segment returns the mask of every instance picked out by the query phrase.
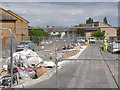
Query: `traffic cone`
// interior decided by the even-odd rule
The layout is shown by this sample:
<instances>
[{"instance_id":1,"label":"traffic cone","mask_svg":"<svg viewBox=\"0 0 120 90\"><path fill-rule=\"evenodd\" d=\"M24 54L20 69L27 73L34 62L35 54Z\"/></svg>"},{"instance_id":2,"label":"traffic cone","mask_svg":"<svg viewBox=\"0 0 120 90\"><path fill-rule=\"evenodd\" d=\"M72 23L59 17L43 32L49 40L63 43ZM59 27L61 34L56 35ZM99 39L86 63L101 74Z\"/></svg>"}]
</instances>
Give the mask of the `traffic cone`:
<instances>
[{"instance_id":1,"label":"traffic cone","mask_svg":"<svg viewBox=\"0 0 120 90\"><path fill-rule=\"evenodd\" d=\"M44 49L44 44L42 44L42 52Z\"/></svg>"},{"instance_id":2,"label":"traffic cone","mask_svg":"<svg viewBox=\"0 0 120 90\"><path fill-rule=\"evenodd\" d=\"M89 47L89 43L87 43L88 48Z\"/></svg>"}]
</instances>

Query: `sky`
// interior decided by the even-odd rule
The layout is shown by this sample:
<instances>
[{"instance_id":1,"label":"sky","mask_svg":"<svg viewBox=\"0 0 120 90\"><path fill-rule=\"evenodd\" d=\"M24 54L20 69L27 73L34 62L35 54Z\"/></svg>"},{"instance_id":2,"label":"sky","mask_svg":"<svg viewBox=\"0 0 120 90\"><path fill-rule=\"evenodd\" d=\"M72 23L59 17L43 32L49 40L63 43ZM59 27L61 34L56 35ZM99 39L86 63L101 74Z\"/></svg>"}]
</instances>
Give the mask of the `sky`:
<instances>
[{"instance_id":1,"label":"sky","mask_svg":"<svg viewBox=\"0 0 120 90\"><path fill-rule=\"evenodd\" d=\"M43 3L43 0L31 0L27 1L23 0L11 0L5 1L3 0L2 3L2 8L6 9L7 10L11 10L15 13L21 16L29 21L29 26L40 26L44 27L48 25L49 26L69 26L81 24L84 24L89 17L91 17L95 20L93 21L100 21L102 22L104 17L107 17L108 23L112 25L113 26L118 26L118 0L115 1L111 0L106 0L106 2L93 2L96 0L92 0L92 2L88 2L88 0L85 0L85 2L83 2L79 0L78 1L68 0L70 1L66 0L68 2L54 2L49 2L49 0L45 0ZM95 1L99 1L101 0L97 0ZM17 1L19 2L16 2Z\"/></svg>"},{"instance_id":2,"label":"sky","mask_svg":"<svg viewBox=\"0 0 120 90\"><path fill-rule=\"evenodd\" d=\"M3 2L119 2L119 0L0 0Z\"/></svg>"}]
</instances>

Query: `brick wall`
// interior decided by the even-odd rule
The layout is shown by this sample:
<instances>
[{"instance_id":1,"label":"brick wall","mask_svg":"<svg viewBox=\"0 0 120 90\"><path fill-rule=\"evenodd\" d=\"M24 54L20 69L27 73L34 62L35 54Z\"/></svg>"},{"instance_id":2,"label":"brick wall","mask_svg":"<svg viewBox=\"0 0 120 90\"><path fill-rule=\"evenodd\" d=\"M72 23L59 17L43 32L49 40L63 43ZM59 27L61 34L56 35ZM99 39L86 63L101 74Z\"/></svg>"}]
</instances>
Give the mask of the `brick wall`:
<instances>
[{"instance_id":1,"label":"brick wall","mask_svg":"<svg viewBox=\"0 0 120 90\"><path fill-rule=\"evenodd\" d=\"M108 40L109 38L109 37L113 36L117 36L117 29L113 28L102 28L99 30L104 31L105 31L105 36ZM100 23L99 22L99 26L110 26L108 24Z\"/></svg>"},{"instance_id":2,"label":"brick wall","mask_svg":"<svg viewBox=\"0 0 120 90\"><path fill-rule=\"evenodd\" d=\"M28 24L29 22L16 14L11 11L7 11L3 9L2 8L2 13L3 13L16 19L18 21L4 21L0 22L0 25L2 25L2 28L9 28L13 30L15 28L28 28ZM21 41L22 35L23 33L24 36L28 36L28 29L16 29L14 33L14 36L18 37L16 39L16 43ZM2 29L2 34L5 38L5 36L9 36L10 34L11 33L7 30L5 30L3 31Z\"/></svg>"}]
</instances>

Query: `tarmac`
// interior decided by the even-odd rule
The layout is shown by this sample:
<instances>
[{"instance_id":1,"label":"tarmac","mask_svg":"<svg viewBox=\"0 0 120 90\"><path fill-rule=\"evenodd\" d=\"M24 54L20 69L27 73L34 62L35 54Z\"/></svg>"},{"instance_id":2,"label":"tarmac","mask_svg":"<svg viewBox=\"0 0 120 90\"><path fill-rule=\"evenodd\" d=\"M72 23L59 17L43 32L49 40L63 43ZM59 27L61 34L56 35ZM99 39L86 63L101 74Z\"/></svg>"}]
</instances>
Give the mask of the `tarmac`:
<instances>
[{"instance_id":1,"label":"tarmac","mask_svg":"<svg viewBox=\"0 0 120 90\"><path fill-rule=\"evenodd\" d=\"M84 88L90 90L88 89L95 90L99 90L99 89L103 90L103 87L106 90L115 89L113 88L118 88L120 84L119 85L118 72L118 60L109 60L109 58L117 58L118 55L117 54L113 54L105 51L101 51L100 49L100 45L96 44L93 44L92 46L91 44L89 48L88 46L80 56L79 58L84 60L82 60L73 60L69 63L65 64L62 68L63 69L58 70L58 74L57 75L55 74L48 80L46 80L42 82L37 83L33 85L26 87L24 88L61 88L59 89L65 88L69 89L70 88L78 88L75 90L79 90L79 88ZM85 60L83 59L86 58L94 58L91 60ZM56 81L56 75L58 78L57 83ZM100 58L100 60L96 60L95 58ZM104 60L104 58L108 58L108 60ZM104 55L106 56L103 56Z\"/></svg>"}]
</instances>

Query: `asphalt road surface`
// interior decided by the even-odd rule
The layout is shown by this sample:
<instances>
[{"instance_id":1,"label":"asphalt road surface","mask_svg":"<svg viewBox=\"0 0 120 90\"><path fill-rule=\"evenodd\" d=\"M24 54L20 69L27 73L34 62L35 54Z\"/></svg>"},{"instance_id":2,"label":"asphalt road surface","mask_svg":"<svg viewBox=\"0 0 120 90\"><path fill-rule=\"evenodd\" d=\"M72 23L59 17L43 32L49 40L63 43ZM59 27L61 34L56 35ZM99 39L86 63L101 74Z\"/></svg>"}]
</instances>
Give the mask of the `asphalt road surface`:
<instances>
[{"instance_id":1,"label":"asphalt road surface","mask_svg":"<svg viewBox=\"0 0 120 90\"><path fill-rule=\"evenodd\" d=\"M59 70L58 77L59 77L58 86L60 88L117 88L119 87L118 80L118 61L116 60L95 60L95 58L114 58L118 58L118 54L112 54L108 52L104 51L103 52L100 48L101 45L97 44L93 44L92 46L91 44L89 48L88 46L84 52L83 52L79 58L94 58L93 60L88 60L72 61L69 63L68 63ZM56 88L56 74L55 74L48 80L38 83L35 84L28 87L26 88Z\"/></svg>"}]
</instances>

